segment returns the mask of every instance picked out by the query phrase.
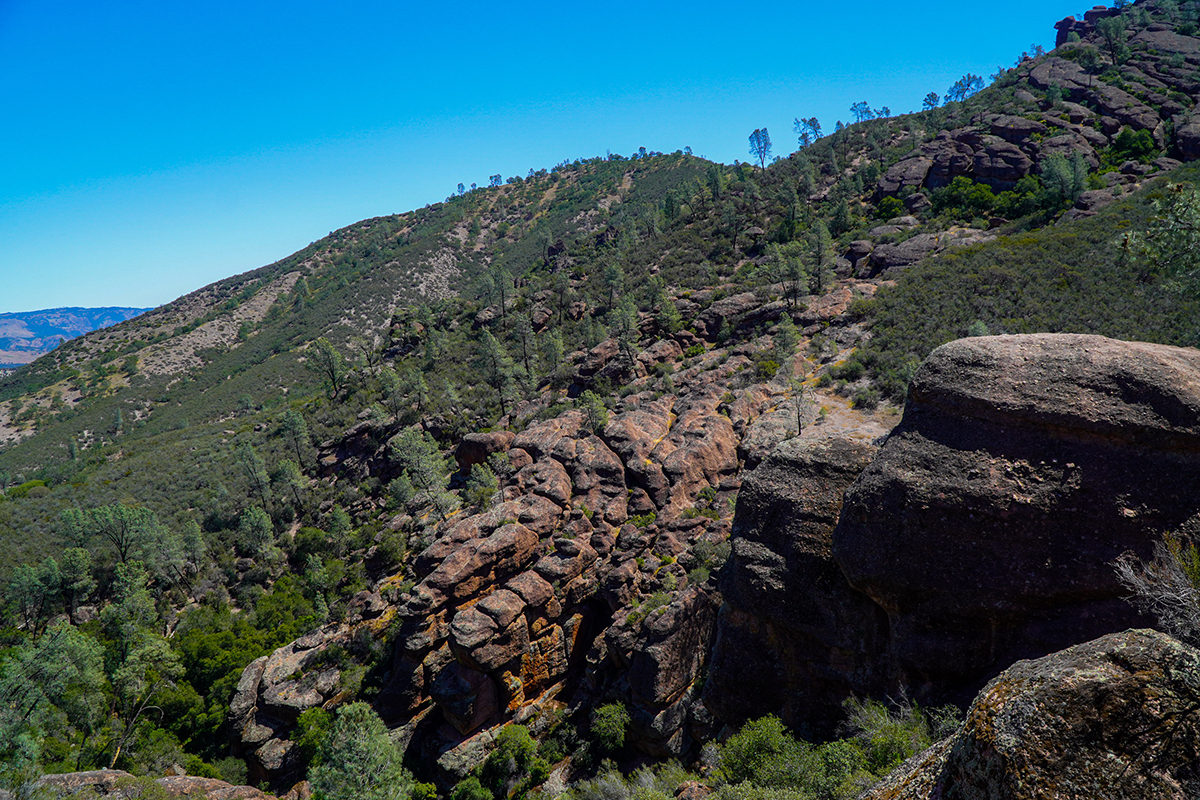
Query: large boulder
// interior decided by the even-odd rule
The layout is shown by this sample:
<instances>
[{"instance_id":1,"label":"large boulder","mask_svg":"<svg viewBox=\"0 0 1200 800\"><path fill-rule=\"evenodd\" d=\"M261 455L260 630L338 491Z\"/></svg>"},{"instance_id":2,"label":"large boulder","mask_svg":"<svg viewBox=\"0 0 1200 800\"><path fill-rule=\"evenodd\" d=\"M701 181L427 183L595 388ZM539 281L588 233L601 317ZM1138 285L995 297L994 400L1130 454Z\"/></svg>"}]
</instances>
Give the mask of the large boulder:
<instances>
[{"instance_id":1,"label":"large boulder","mask_svg":"<svg viewBox=\"0 0 1200 800\"><path fill-rule=\"evenodd\" d=\"M875 447L847 439L800 437L783 442L745 479L740 492L731 536L732 554L721 573L718 585L724 598L704 700L722 720L737 724L772 712L793 725L831 732L844 697L876 688L874 655L886 649L886 620L870 599L849 587L832 557L832 538L846 490L871 460Z\"/></svg>"},{"instance_id":2,"label":"large boulder","mask_svg":"<svg viewBox=\"0 0 1200 800\"><path fill-rule=\"evenodd\" d=\"M152 795L167 798L188 798L192 800L273 800L273 796L250 786L230 784L220 780L183 775L168 776L156 779L137 778L126 771L102 769L89 771L46 775L35 784L32 796L55 798L80 797L105 797L114 800L140 798Z\"/></svg>"},{"instance_id":3,"label":"large boulder","mask_svg":"<svg viewBox=\"0 0 1200 800\"><path fill-rule=\"evenodd\" d=\"M1161 533L1194 526L1200 500L1194 489L1200 479L1200 351L1080 335L1050 334L970 338L935 349L913 380L903 420L846 496L832 553L851 585L870 596L888 616L890 681L909 688L918 700L947 697L964 700L1003 666L1144 622L1126 602L1109 564L1126 549L1145 556Z\"/></svg>"},{"instance_id":4,"label":"large boulder","mask_svg":"<svg viewBox=\"0 0 1200 800\"><path fill-rule=\"evenodd\" d=\"M863 800L930 800L953 797L959 800L1033 800L1037 798L1104 800L1181 800L1198 796L1200 777L1200 652L1163 634L1148 630L1132 630L1102 637L1037 660L1018 662L994 679L973 702L961 731L908 762L866 796Z\"/></svg>"}]
</instances>

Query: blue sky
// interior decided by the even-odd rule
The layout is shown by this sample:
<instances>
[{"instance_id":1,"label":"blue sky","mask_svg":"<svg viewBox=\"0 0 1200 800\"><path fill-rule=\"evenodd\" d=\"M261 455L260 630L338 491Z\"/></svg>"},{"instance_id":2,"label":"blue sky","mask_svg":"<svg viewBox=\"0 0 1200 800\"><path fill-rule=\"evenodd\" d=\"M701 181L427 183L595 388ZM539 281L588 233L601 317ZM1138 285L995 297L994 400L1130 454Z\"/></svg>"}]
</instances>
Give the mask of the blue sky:
<instances>
[{"instance_id":1,"label":"blue sky","mask_svg":"<svg viewBox=\"0 0 1200 800\"><path fill-rule=\"evenodd\" d=\"M0 313L63 306L155 306L215 280L278 260L335 229L363 218L407 210L444 199L460 182L486 184L489 174L515 175L577 157L684 148L718 161L747 160L749 131L767 125L778 156L794 150L793 118L816 115L829 130L859 99L900 112L915 110L928 90L940 93L967 71L988 76L1034 44L1053 46L1053 22L1085 7L1051 0L1011 0L1001 9L957 2L727 3L613 3L580 7L534 2L433 4L370 1L208 2L0 0Z\"/></svg>"}]
</instances>

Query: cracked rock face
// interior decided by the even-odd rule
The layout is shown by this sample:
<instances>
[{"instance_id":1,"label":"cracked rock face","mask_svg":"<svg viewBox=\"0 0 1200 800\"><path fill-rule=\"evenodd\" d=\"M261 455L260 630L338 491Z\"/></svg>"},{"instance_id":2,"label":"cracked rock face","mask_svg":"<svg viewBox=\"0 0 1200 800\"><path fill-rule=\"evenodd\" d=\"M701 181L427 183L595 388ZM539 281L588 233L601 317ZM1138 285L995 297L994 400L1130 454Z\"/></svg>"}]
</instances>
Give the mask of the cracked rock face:
<instances>
[{"instance_id":1,"label":"cracked rock face","mask_svg":"<svg viewBox=\"0 0 1200 800\"><path fill-rule=\"evenodd\" d=\"M863 800L930 800L953 797L963 800L1031 800L1041 798L1180 800L1197 796L1200 782L1200 652L1154 630L1132 630L1103 637L1036 660L1018 662L995 678L974 700L961 731L908 762Z\"/></svg>"},{"instance_id":2,"label":"cracked rock face","mask_svg":"<svg viewBox=\"0 0 1200 800\"><path fill-rule=\"evenodd\" d=\"M1078 335L971 337L935 349L912 382L904 419L848 493L833 541L833 556L851 585L872 599L888 615L890 680L924 698L957 686L966 693L1008 664L1143 622L1123 598L1110 563L1127 549L1146 557L1161 533L1196 527L1200 501L1194 489L1200 479L1200 351Z\"/></svg>"},{"instance_id":3,"label":"cracked rock face","mask_svg":"<svg viewBox=\"0 0 1200 800\"><path fill-rule=\"evenodd\" d=\"M778 446L743 483L731 535L732 553L718 584L725 601L719 616L710 677L705 693L706 703L724 721L737 724L772 713L799 728L832 734L844 698L852 692L862 694L880 688L874 685L879 668L873 661L887 639L879 610L869 598L849 586L832 557L833 538L845 492L876 452L873 446L841 438L793 438Z\"/></svg>"}]
</instances>

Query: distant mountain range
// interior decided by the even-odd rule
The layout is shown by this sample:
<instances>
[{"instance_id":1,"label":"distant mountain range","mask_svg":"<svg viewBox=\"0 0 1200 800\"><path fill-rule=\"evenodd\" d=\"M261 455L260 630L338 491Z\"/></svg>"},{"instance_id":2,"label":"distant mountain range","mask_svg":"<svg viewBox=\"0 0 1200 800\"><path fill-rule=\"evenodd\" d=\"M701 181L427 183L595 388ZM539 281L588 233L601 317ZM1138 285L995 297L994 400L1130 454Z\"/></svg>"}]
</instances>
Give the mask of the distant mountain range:
<instances>
[{"instance_id":1,"label":"distant mountain range","mask_svg":"<svg viewBox=\"0 0 1200 800\"><path fill-rule=\"evenodd\" d=\"M0 369L15 367L30 363L56 347L63 341L124 321L141 314L150 309L122 307L81 308L70 307L0 314Z\"/></svg>"}]
</instances>

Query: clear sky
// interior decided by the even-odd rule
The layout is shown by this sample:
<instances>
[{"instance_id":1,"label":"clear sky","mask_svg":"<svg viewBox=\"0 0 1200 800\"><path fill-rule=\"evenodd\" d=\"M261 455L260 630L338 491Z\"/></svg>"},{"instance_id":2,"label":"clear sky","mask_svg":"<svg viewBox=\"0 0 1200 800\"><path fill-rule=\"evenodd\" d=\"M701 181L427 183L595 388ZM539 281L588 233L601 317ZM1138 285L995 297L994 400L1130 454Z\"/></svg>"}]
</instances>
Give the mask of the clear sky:
<instances>
[{"instance_id":1,"label":"clear sky","mask_svg":"<svg viewBox=\"0 0 1200 800\"><path fill-rule=\"evenodd\" d=\"M1085 6L1056 0L1012 0L1001 5L942 0L931 2L615 2L585 5L537 2L431 4L364 0L271 2L212 0L192 4L160 0L0 0L0 313L64 306L155 306L216 280L281 259L335 229L367 217L404 211L446 198L460 182L485 184L492 173L506 177L579 157L683 148L723 163L749 159L747 137L754 128L768 126L777 156L794 150L793 118L816 115L828 131L859 100L900 113L917 109L928 90L941 93L966 71L988 76L1036 43L1052 47L1055 21Z\"/></svg>"}]
</instances>

